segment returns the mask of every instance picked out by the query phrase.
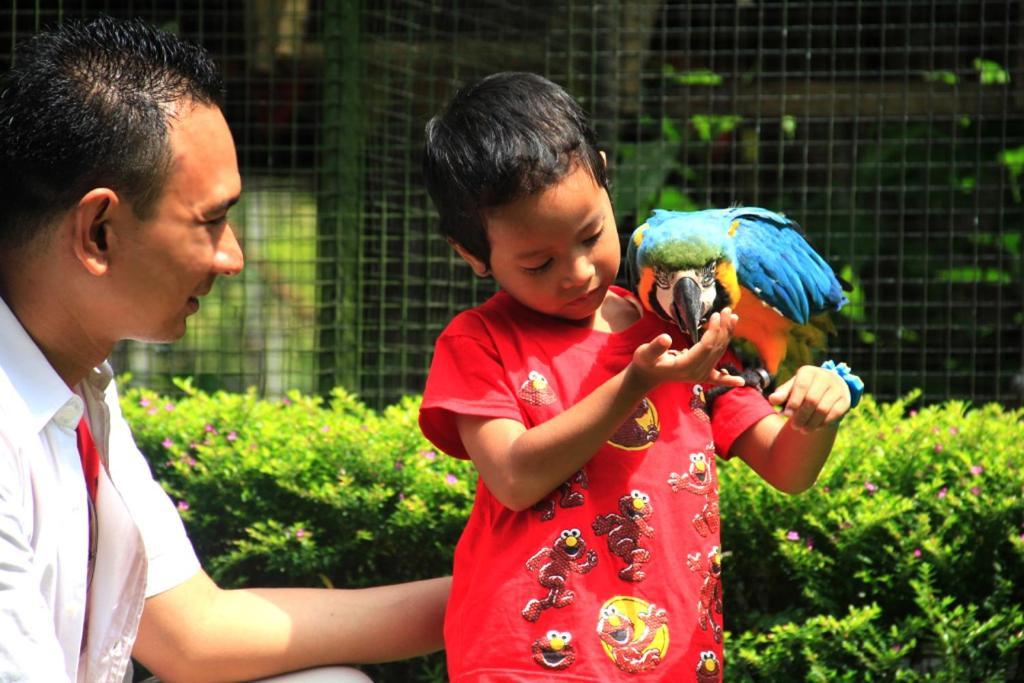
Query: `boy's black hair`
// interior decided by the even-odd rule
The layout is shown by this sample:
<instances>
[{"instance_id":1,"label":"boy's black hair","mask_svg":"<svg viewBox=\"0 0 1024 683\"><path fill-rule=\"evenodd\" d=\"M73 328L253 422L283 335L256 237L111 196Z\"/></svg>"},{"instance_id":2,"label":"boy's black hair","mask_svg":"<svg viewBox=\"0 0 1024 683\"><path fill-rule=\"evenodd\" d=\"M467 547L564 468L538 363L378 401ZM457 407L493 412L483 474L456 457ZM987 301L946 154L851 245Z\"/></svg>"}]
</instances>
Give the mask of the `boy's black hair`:
<instances>
[{"instance_id":1,"label":"boy's black hair","mask_svg":"<svg viewBox=\"0 0 1024 683\"><path fill-rule=\"evenodd\" d=\"M161 194L171 162L167 123L178 101L220 107L223 100L223 79L205 50L140 21L102 17L89 22L69 21L53 30L37 34L17 48L14 65L0 81L0 250L19 248L31 242L56 214L68 209L93 187L109 187L126 197L138 217L147 218Z\"/></svg>"},{"instance_id":2,"label":"boy's black hair","mask_svg":"<svg viewBox=\"0 0 1024 683\"><path fill-rule=\"evenodd\" d=\"M587 169L598 184L607 189L608 183L604 162L597 147L596 136L583 109L563 88L539 75L519 72L504 72L491 75L458 91L445 109L427 123L423 167L426 186L440 216L440 232L489 265L490 249L485 226L485 212L554 185L580 164Z\"/></svg>"}]
</instances>

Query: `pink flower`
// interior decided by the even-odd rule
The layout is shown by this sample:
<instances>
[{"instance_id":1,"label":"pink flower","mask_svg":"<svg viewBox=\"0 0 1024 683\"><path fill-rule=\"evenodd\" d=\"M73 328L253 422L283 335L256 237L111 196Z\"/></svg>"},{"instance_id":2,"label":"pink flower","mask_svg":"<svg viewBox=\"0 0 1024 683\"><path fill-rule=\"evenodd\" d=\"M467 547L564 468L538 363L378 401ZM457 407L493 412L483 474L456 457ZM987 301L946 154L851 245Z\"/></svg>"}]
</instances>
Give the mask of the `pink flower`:
<instances>
[{"instance_id":1,"label":"pink flower","mask_svg":"<svg viewBox=\"0 0 1024 683\"><path fill-rule=\"evenodd\" d=\"M920 558L922 556L922 552L920 548L915 548L913 552L913 556L916 558Z\"/></svg>"},{"instance_id":2,"label":"pink flower","mask_svg":"<svg viewBox=\"0 0 1024 683\"><path fill-rule=\"evenodd\" d=\"M970 489L970 492L974 495L979 495L980 493L980 488L977 486L975 486Z\"/></svg>"},{"instance_id":3,"label":"pink flower","mask_svg":"<svg viewBox=\"0 0 1024 683\"><path fill-rule=\"evenodd\" d=\"M294 531L295 537L300 539L310 534L304 528L300 527Z\"/></svg>"},{"instance_id":4,"label":"pink flower","mask_svg":"<svg viewBox=\"0 0 1024 683\"><path fill-rule=\"evenodd\" d=\"M937 496L938 498L942 499L946 497L948 493L948 489L947 487L943 487L938 491Z\"/></svg>"},{"instance_id":5,"label":"pink flower","mask_svg":"<svg viewBox=\"0 0 1024 683\"><path fill-rule=\"evenodd\" d=\"M809 551L813 549L814 545L814 541L813 537L808 537L806 542L806 546Z\"/></svg>"},{"instance_id":6,"label":"pink flower","mask_svg":"<svg viewBox=\"0 0 1024 683\"><path fill-rule=\"evenodd\" d=\"M876 485L869 481L865 483L865 488L870 495L874 493L879 489Z\"/></svg>"},{"instance_id":7,"label":"pink flower","mask_svg":"<svg viewBox=\"0 0 1024 683\"><path fill-rule=\"evenodd\" d=\"M405 499L406 498L404 493L399 493L398 498L400 499L398 500L404 501Z\"/></svg>"},{"instance_id":8,"label":"pink flower","mask_svg":"<svg viewBox=\"0 0 1024 683\"><path fill-rule=\"evenodd\" d=\"M445 480L447 484L452 485L453 485L458 482L458 480L456 476L450 473L446 476Z\"/></svg>"},{"instance_id":9,"label":"pink flower","mask_svg":"<svg viewBox=\"0 0 1024 683\"><path fill-rule=\"evenodd\" d=\"M827 494L828 493L830 492L830 487L826 485L821 488L822 492Z\"/></svg>"},{"instance_id":10,"label":"pink flower","mask_svg":"<svg viewBox=\"0 0 1024 683\"><path fill-rule=\"evenodd\" d=\"M182 500L177 503L177 509L180 511L186 511L188 510L190 506L189 505L186 501Z\"/></svg>"},{"instance_id":11,"label":"pink flower","mask_svg":"<svg viewBox=\"0 0 1024 683\"><path fill-rule=\"evenodd\" d=\"M395 470L401 470L404 468L404 464L400 460L395 462L394 467Z\"/></svg>"},{"instance_id":12,"label":"pink flower","mask_svg":"<svg viewBox=\"0 0 1024 683\"><path fill-rule=\"evenodd\" d=\"M787 540L793 541L797 541L801 538L798 532L794 530L790 530L786 536Z\"/></svg>"},{"instance_id":13,"label":"pink flower","mask_svg":"<svg viewBox=\"0 0 1024 683\"><path fill-rule=\"evenodd\" d=\"M171 403L167 403L163 406L165 411L169 412L173 412L175 410L175 406Z\"/></svg>"},{"instance_id":14,"label":"pink flower","mask_svg":"<svg viewBox=\"0 0 1024 683\"><path fill-rule=\"evenodd\" d=\"M331 430L330 429L329 425L325 425L321 427L320 431L325 434L329 432Z\"/></svg>"},{"instance_id":15,"label":"pink flower","mask_svg":"<svg viewBox=\"0 0 1024 683\"><path fill-rule=\"evenodd\" d=\"M978 476L984 472L984 468L980 465L973 465L970 469L971 475Z\"/></svg>"},{"instance_id":16,"label":"pink flower","mask_svg":"<svg viewBox=\"0 0 1024 683\"><path fill-rule=\"evenodd\" d=\"M942 452L944 447L941 443L936 443L934 446L934 450L937 454L938 453Z\"/></svg>"},{"instance_id":17,"label":"pink flower","mask_svg":"<svg viewBox=\"0 0 1024 683\"><path fill-rule=\"evenodd\" d=\"M913 410L909 411L909 416L912 417L912 418L917 416L918 412L916 409L911 409Z\"/></svg>"},{"instance_id":18,"label":"pink flower","mask_svg":"<svg viewBox=\"0 0 1024 683\"><path fill-rule=\"evenodd\" d=\"M232 431L227 434L226 439L230 442L236 441L238 437L236 431Z\"/></svg>"},{"instance_id":19,"label":"pink flower","mask_svg":"<svg viewBox=\"0 0 1024 683\"><path fill-rule=\"evenodd\" d=\"M215 427L211 424L207 423L204 427L204 430L208 433L216 433L216 431Z\"/></svg>"},{"instance_id":20,"label":"pink flower","mask_svg":"<svg viewBox=\"0 0 1024 683\"><path fill-rule=\"evenodd\" d=\"M144 398L140 399L139 404L140 407L145 407L149 406L151 402L150 401L149 399L144 397Z\"/></svg>"},{"instance_id":21,"label":"pink flower","mask_svg":"<svg viewBox=\"0 0 1024 683\"><path fill-rule=\"evenodd\" d=\"M147 412L148 415L153 415L157 414L158 411L157 408L150 408Z\"/></svg>"},{"instance_id":22,"label":"pink flower","mask_svg":"<svg viewBox=\"0 0 1024 683\"><path fill-rule=\"evenodd\" d=\"M432 462L436 457L436 452L432 450L425 450L420 452L423 457Z\"/></svg>"},{"instance_id":23,"label":"pink flower","mask_svg":"<svg viewBox=\"0 0 1024 683\"><path fill-rule=\"evenodd\" d=\"M948 433L955 436L959 433L959 429L955 427L950 427L948 431L950 432Z\"/></svg>"},{"instance_id":24,"label":"pink flower","mask_svg":"<svg viewBox=\"0 0 1024 683\"><path fill-rule=\"evenodd\" d=\"M172 440L169 438L165 438L161 443L161 444L164 448L169 449L174 445Z\"/></svg>"}]
</instances>

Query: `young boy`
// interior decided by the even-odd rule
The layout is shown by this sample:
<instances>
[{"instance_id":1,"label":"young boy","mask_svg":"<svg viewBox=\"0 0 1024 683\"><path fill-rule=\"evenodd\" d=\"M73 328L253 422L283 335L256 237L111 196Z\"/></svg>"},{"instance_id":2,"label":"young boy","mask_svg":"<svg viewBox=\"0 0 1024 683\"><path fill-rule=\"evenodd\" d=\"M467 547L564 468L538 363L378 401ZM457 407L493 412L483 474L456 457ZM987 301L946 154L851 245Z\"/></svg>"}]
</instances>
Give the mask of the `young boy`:
<instances>
[{"instance_id":1,"label":"young boy","mask_svg":"<svg viewBox=\"0 0 1024 683\"><path fill-rule=\"evenodd\" d=\"M581 108L558 86L534 74L502 72L461 90L428 127L423 171L446 238L479 277L492 276L502 289L483 305L457 315L438 340L420 414L421 429L443 452L473 460L480 476L473 512L455 552L453 586L444 629L451 681L614 680L721 681L722 671L722 604L716 455L739 457L775 488L796 494L814 482L832 446L839 420L851 406L849 388L835 372L806 366L766 400L752 388L732 388L717 399L710 415L703 400L703 387L742 383L715 367L726 352L737 317L727 310L713 317L698 344L643 309L628 292L613 285L619 267L620 245L607 187L606 159ZM786 406L780 416L771 404Z\"/></svg>"}]
</instances>

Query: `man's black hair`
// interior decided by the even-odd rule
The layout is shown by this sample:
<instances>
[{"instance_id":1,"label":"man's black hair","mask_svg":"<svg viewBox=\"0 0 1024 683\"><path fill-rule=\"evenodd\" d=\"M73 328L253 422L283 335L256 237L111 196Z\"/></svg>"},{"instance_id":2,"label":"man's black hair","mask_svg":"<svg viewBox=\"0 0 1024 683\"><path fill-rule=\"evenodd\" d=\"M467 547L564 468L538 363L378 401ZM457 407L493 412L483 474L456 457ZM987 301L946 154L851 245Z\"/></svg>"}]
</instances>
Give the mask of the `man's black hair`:
<instances>
[{"instance_id":1,"label":"man's black hair","mask_svg":"<svg viewBox=\"0 0 1024 683\"><path fill-rule=\"evenodd\" d=\"M423 165L426 187L439 213L441 233L489 265L490 248L485 225L485 212L552 186L581 164L601 187L608 188L605 165L597 147L596 136L583 109L563 88L536 74L517 72L504 72L491 75L458 91L445 109L427 123Z\"/></svg>"},{"instance_id":2,"label":"man's black hair","mask_svg":"<svg viewBox=\"0 0 1024 683\"><path fill-rule=\"evenodd\" d=\"M146 219L160 196L170 166L171 156L167 124L178 102L221 107L224 81L205 50L138 20L118 20L103 16L89 22L69 21L48 32L39 33L17 47L13 66L0 80L0 250L18 248L31 242L54 216L72 207L85 193L96 187L110 187L130 202L136 215Z\"/></svg>"}]
</instances>

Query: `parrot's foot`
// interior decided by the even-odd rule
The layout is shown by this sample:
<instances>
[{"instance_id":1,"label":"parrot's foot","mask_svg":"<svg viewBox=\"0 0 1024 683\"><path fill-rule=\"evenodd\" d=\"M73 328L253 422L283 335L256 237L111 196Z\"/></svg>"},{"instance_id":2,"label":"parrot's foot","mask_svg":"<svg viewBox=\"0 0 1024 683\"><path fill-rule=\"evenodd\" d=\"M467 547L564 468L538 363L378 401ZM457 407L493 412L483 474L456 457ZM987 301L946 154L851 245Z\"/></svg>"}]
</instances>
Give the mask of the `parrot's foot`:
<instances>
[{"instance_id":1,"label":"parrot's foot","mask_svg":"<svg viewBox=\"0 0 1024 683\"><path fill-rule=\"evenodd\" d=\"M724 365L720 369L733 376L743 377L746 387L755 387L763 393L767 393L772 384L773 379L766 369L760 367L752 368L741 371L731 365ZM733 387L717 386L706 391L705 396L709 415L713 407L714 401Z\"/></svg>"}]
</instances>

